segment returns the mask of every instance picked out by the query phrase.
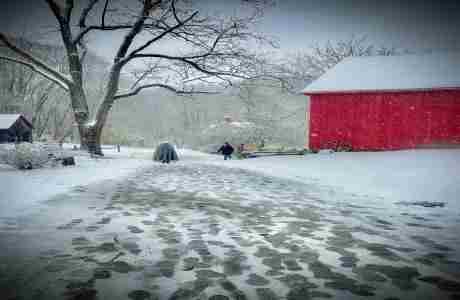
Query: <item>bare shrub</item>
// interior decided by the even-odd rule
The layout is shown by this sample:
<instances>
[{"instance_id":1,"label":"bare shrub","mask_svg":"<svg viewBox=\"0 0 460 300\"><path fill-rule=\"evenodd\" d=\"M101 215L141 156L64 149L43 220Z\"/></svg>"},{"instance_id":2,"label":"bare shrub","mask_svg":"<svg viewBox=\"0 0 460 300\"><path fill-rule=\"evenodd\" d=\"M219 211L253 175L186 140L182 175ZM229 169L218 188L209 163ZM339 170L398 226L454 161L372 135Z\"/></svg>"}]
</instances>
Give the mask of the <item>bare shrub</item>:
<instances>
[{"instance_id":1,"label":"bare shrub","mask_svg":"<svg viewBox=\"0 0 460 300\"><path fill-rule=\"evenodd\" d=\"M41 144L24 143L15 144L3 147L0 150L0 161L4 163L15 167L19 169L31 169L43 167L49 160L48 153Z\"/></svg>"}]
</instances>

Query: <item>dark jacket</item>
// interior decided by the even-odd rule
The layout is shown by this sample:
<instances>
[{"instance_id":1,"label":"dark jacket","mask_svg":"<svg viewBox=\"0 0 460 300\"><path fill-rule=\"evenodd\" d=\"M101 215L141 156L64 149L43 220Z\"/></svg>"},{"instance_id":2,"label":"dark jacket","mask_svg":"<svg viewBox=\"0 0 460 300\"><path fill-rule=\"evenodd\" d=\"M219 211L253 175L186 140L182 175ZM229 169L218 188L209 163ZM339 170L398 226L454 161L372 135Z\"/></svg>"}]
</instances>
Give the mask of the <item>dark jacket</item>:
<instances>
[{"instance_id":1,"label":"dark jacket","mask_svg":"<svg viewBox=\"0 0 460 300\"><path fill-rule=\"evenodd\" d=\"M222 152L223 155L231 155L233 153L234 149L231 145L227 144L225 144L219 148L218 152Z\"/></svg>"}]
</instances>

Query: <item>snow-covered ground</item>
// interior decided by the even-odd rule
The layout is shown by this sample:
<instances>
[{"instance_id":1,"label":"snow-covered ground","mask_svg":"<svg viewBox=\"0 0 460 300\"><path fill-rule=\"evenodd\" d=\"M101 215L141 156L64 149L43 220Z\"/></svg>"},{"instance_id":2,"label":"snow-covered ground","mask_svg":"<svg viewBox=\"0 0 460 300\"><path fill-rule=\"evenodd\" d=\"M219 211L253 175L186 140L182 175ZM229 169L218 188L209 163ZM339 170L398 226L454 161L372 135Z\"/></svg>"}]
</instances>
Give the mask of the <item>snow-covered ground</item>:
<instances>
[{"instance_id":1,"label":"snow-covered ground","mask_svg":"<svg viewBox=\"0 0 460 300\"><path fill-rule=\"evenodd\" d=\"M365 196L367 201L391 205L397 202L407 202L424 201L445 203L449 209L460 211L460 149L413 150L384 152L367 152L316 154L301 156L288 156L264 157L242 160L223 161L220 156L206 154L186 149L179 149L181 160L212 164L227 167L232 167L261 172L267 175L309 183L315 183L332 187L338 191ZM11 214L13 210L21 210L78 185L85 185L103 180L118 179L143 168L150 168L154 163L150 160L154 149L121 147L121 152L117 153L114 147L105 147L105 157L101 159L90 159L85 153L77 152L76 157L77 166L20 171L0 165L0 216L6 213Z\"/></svg>"},{"instance_id":2,"label":"snow-covered ground","mask_svg":"<svg viewBox=\"0 0 460 300\"><path fill-rule=\"evenodd\" d=\"M321 185L327 185L348 193L353 193L363 196L368 196L369 201L387 202L389 204L396 202L412 202L419 201L444 202L451 208L460 212L460 149L419 149L413 150L382 152L351 152L315 154L300 156L289 156L263 157L245 160L219 161L218 164L261 172L273 176L296 180L308 183L313 181Z\"/></svg>"},{"instance_id":3,"label":"snow-covered ground","mask_svg":"<svg viewBox=\"0 0 460 300\"><path fill-rule=\"evenodd\" d=\"M0 197L0 292L7 297L26 299L62 299L63 294L74 299L118 299L211 299L292 299L319 298L351 299L396 297L400 299L456 299L460 291L460 236L460 212L457 200L459 181L457 166L460 156L460 150L427 150L369 153L340 153L308 155L300 157L273 157L225 161L221 157L188 150L179 150L181 161L167 165L151 162L152 149L123 148L119 154L113 149L105 149L106 158L94 160L77 151L77 166L24 171L0 167L1 192ZM446 206L431 208L401 204L401 202L428 201L445 202Z\"/></svg>"},{"instance_id":4,"label":"snow-covered ground","mask_svg":"<svg viewBox=\"0 0 460 300\"><path fill-rule=\"evenodd\" d=\"M119 179L141 168L150 166L152 163L145 159L152 153L146 149L129 149L125 148L118 154L112 146L108 149L104 149L107 153L106 157L99 159L91 159L87 153L77 151L73 153L75 156L76 166L61 167L37 169L24 171L0 164L0 217L5 216L10 216L27 211L33 210L36 204L60 193L63 193L76 186L86 185L100 181L114 179ZM70 145L66 145L69 150Z\"/></svg>"},{"instance_id":5,"label":"snow-covered ground","mask_svg":"<svg viewBox=\"0 0 460 300\"><path fill-rule=\"evenodd\" d=\"M64 144L64 150L75 157L76 166L46 168L23 171L0 163L0 217L7 216L11 217L17 214L23 214L33 211L39 203L54 196L67 191L77 186L82 186L108 180L120 180L129 175L145 168L150 168L155 164L152 160L154 149L148 148L122 147L119 153L114 146L103 146L104 158L91 159L87 153L80 151L72 151L73 144ZM182 159L191 160L215 159L215 157L202 153L184 149L179 151Z\"/></svg>"},{"instance_id":6,"label":"snow-covered ground","mask_svg":"<svg viewBox=\"0 0 460 300\"><path fill-rule=\"evenodd\" d=\"M373 206L380 216L395 220L406 215L415 215L419 218L431 219L433 217L445 226L443 233L449 236L456 235L460 229L460 149L418 149L412 150L381 152L350 152L315 154L310 154L303 156L289 156L261 157L252 159L227 161L219 160L207 161L212 164L249 170L276 177L298 181L329 189L328 195L329 201L335 200L339 204L363 206ZM445 206L435 208L413 205L415 203L440 203ZM440 234L436 232L426 232L427 236ZM443 240L450 240L448 236ZM456 254L460 257L460 252Z\"/></svg>"}]
</instances>

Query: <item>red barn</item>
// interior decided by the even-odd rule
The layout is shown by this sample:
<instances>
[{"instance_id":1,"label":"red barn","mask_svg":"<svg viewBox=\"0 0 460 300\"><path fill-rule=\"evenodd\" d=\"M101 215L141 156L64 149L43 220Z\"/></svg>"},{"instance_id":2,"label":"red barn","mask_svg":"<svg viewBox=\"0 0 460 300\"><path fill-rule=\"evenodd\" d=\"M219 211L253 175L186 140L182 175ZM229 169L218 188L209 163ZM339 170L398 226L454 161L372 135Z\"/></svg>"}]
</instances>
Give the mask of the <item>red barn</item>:
<instances>
[{"instance_id":1,"label":"red barn","mask_svg":"<svg viewBox=\"0 0 460 300\"><path fill-rule=\"evenodd\" d=\"M306 95L310 96L310 115L307 148L314 150L334 148L342 146L349 147L354 150L391 150L438 146L460 146L460 53L443 53L415 55L359 57L347 58L329 70L325 74L302 91Z\"/></svg>"}]
</instances>

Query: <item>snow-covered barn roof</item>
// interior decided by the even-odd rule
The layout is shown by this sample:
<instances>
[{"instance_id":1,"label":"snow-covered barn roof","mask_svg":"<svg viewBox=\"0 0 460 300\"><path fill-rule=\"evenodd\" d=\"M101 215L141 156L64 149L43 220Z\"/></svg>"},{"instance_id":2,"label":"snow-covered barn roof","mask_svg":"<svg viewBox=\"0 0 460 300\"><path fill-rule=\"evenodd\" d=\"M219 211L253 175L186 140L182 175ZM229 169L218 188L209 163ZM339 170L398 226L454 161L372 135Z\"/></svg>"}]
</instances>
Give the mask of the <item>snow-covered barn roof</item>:
<instances>
[{"instance_id":1,"label":"snow-covered barn roof","mask_svg":"<svg viewBox=\"0 0 460 300\"><path fill-rule=\"evenodd\" d=\"M460 52L439 52L441 53L428 54L385 56L351 57L346 58L329 70L318 79L304 89L301 93L308 94L335 92L387 91L416 90L427 90L443 88L460 88Z\"/></svg>"},{"instance_id":2,"label":"snow-covered barn roof","mask_svg":"<svg viewBox=\"0 0 460 300\"><path fill-rule=\"evenodd\" d=\"M9 129L18 119L22 117L29 126L32 127L32 123L31 125L30 122L20 114L0 114L0 129Z\"/></svg>"}]
</instances>

